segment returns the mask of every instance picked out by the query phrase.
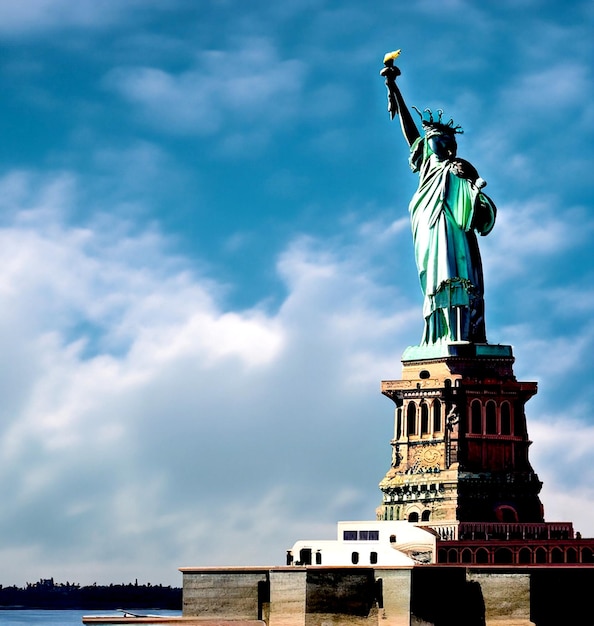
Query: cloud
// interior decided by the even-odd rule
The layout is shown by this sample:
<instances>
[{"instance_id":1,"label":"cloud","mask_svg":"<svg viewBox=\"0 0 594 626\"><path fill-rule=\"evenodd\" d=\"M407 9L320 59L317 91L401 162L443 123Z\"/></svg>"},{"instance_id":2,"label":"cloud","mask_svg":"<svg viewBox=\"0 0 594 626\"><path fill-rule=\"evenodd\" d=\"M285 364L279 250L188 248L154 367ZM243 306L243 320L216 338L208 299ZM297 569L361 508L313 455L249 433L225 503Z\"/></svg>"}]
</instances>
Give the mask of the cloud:
<instances>
[{"instance_id":1,"label":"cloud","mask_svg":"<svg viewBox=\"0 0 594 626\"><path fill-rule=\"evenodd\" d=\"M545 514L548 521L573 521L575 529L581 531L584 536L590 536L592 524L592 508L583 504L594 501L594 473L591 462L592 441L594 443L594 427L570 414L565 414L562 419L551 415L549 419L536 421L529 425L530 434L535 443L532 448L532 462L544 483L541 499L545 505ZM563 454L558 453L563 449Z\"/></svg>"},{"instance_id":2,"label":"cloud","mask_svg":"<svg viewBox=\"0 0 594 626\"><path fill-rule=\"evenodd\" d=\"M285 550L299 537L334 537L336 519L371 518L381 497L377 484L389 466L393 405L379 393L379 380L400 377L400 353L421 334L421 304L405 207L397 215L383 206L406 206L415 178L406 178L406 146L400 141L402 181L381 163L381 154L392 153L394 126L387 132L384 89L377 72L385 50L404 48L402 80L411 103L441 105L465 127L500 214L494 232L480 241L486 273L489 338L514 345L518 378L539 381L539 394L528 405L534 467L545 481L543 501L550 519L574 519L584 534L594 532L583 494L591 492L585 451L593 445L587 359L593 348L590 242L593 224L587 210L588 137L593 108L577 96L587 92L586 36L567 48L573 29L534 30L538 43L508 27L526 14L510 3L503 13L453 0L447 19L428 4L406 9L387 4L374 11L347 5L338 11L310 3L259 4L245 11L221 2L207 16L176 3L114 2L96 3L34 0L0 8L0 36L16 41L3 75L19 103L25 89L46 90L57 104L50 117L37 118L39 107L4 118L19 163L64 167L48 173L14 169L0 179L0 343L6 365L0 373L0 583L11 584L51 577L84 583L146 580L179 583L178 565L282 564ZM278 292L256 301L265 280L252 269L264 257ZM238 179L227 165L213 168L212 157L242 157ZM46 34L43 53L23 55L22 43ZM419 48L419 37L439 22L437 39ZM240 289L249 306L229 305L229 292ZM57 75L66 62L79 80ZM563 457L560 461L555 436L562 431ZM220 269L232 256L238 267ZM570 432L580 437L573 451Z\"/></svg>"},{"instance_id":3,"label":"cloud","mask_svg":"<svg viewBox=\"0 0 594 626\"><path fill-rule=\"evenodd\" d=\"M304 65L296 59L283 59L269 40L253 38L237 42L237 47L232 50L206 50L201 52L194 67L175 73L156 67L122 67L111 70L105 78L105 85L136 106L146 122L164 132L207 135L230 129L237 133L239 124L256 123L263 128L274 126L292 117L299 105L301 87L304 76Z\"/></svg>"},{"instance_id":4,"label":"cloud","mask_svg":"<svg viewBox=\"0 0 594 626\"><path fill-rule=\"evenodd\" d=\"M376 486L388 464L392 405L378 393L379 380L400 377L399 355L420 331L419 302L411 304L386 276L383 255L389 255L396 275L400 261L391 249L409 232L405 222L363 221L353 212L331 239L299 235L279 255L276 270L287 292L277 308L225 309L221 295L225 291L215 278L197 274L183 257L170 254L172 247L159 229L140 230L110 214L90 215L85 225L70 225L68 217L79 197L80 182L70 173L40 176L24 171L8 173L0 182L5 217L0 232L0 337L8 367L0 375L0 493L5 504L0 515L1 582L9 584L38 579L45 564L49 575L86 582L145 578L179 584L178 565L282 563L284 550L302 536L332 536L332 525L340 518L371 518L380 496ZM568 357L552 369L537 370L545 380L577 371L589 344L553 343L530 326L503 333L515 342L522 359L519 371L530 371L548 349ZM534 205L522 218L543 232L525 252L553 256L564 246L544 236L559 225L554 211ZM564 405L579 420L587 397ZM538 424L547 418L537 415L529 429L538 434ZM556 508L557 485L549 496ZM585 426L584 443L593 439ZM536 458L538 470L547 454Z\"/></svg>"},{"instance_id":5,"label":"cloud","mask_svg":"<svg viewBox=\"0 0 594 626\"><path fill-rule=\"evenodd\" d=\"M407 312L395 315L374 308L395 294L365 276L365 258L360 249L327 251L314 240L298 240L279 260L279 271L291 292L277 312L268 314L258 308L228 312L221 307L216 282L191 274L181 258L167 258L162 234L152 231L131 234L116 218L91 220L86 228L69 226L64 216L76 192L76 182L47 179L36 194L28 188L36 177L22 173L7 175L3 188L13 189L12 202L25 201L34 208L14 213L0 231L2 264L0 331L5 355L14 365L0 376L4 399L0 429L0 490L8 503L0 516L4 553L34 554L34 560L2 570L3 581L20 576L35 580L43 563L58 561L67 579L81 571L80 561L92 564L104 557L123 578L141 570L152 576L175 578L175 568L187 561L216 563L256 558L255 546L264 549L258 558L282 560L285 543L296 539L306 519L333 518L350 502L362 506L368 499L359 485L365 481L365 458L357 458L355 433L367 393L375 396L380 373L393 368L398 356L392 350L412 318ZM354 485L327 446L337 444L360 472ZM247 526L260 535L242 551ZM79 577L88 581L108 569L106 564ZM204 527L197 545L188 545L185 539ZM309 492L314 476L323 488L314 496ZM352 493L333 504L336 493ZM306 501L315 507L300 513ZM386 351L384 333L392 336Z\"/></svg>"},{"instance_id":6,"label":"cloud","mask_svg":"<svg viewBox=\"0 0 594 626\"><path fill-rule=\"evenodd\" d=\"M29 0L25 3L0 2L0 36L11 39L16 37L41 34L58 30L72 29L93 30L100 29L114 24L126 17L133 15L138 19L139 13L150 4L152 10L159 10L159 2L138 0L127 0L126 4L114 0L105 0L100 4L90 0L78 0L74 3L67 0Z\"/></svg>"}]
</instances>

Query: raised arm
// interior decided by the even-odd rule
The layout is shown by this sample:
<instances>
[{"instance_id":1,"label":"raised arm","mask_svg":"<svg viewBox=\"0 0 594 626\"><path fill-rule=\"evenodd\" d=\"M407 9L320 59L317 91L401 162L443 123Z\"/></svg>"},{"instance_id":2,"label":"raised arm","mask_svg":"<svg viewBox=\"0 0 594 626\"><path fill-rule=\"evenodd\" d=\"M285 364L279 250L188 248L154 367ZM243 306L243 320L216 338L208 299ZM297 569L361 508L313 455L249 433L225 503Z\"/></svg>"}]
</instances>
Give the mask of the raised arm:
<instances>
[{"instance_id":1,"label":"raised arm","mask_svg":"<svg viewBox=\"0 0 594 626\"><path fill-rule=\"evenodd\" d=\"M416 125L399 89L396 84L396 77L400 74L400 70L388 61L380 73L385 79L386 86L388 90L388 108L392 120L397 115L399 115L402 132L409 146L411 146L420 135L419 131Z\"/></svg>"}]
</instances>

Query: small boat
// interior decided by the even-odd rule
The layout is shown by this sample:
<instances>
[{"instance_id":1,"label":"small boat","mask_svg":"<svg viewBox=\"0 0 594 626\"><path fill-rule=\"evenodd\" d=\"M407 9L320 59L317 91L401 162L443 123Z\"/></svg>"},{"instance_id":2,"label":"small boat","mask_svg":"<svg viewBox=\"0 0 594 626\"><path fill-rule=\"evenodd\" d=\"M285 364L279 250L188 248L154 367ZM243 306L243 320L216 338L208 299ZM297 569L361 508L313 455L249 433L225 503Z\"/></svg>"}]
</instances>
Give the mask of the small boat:
<instances>
[{"instance_id":1,"label":"small boat","mask_svg":"<svg viewBox=\"0 0 594 626\"><path fill-rule=\"evenodd\" d=\"M82 617L82 623L90 625L97 624L102 624L108 626L113 626L125 624L143 624L156 626L162 624L177 624L181 626L265 626L265 622L258 620L233 620L193 617L141 614L122 609L118 609L123 615L91 615Z\"/></svg>"}]
</instances>

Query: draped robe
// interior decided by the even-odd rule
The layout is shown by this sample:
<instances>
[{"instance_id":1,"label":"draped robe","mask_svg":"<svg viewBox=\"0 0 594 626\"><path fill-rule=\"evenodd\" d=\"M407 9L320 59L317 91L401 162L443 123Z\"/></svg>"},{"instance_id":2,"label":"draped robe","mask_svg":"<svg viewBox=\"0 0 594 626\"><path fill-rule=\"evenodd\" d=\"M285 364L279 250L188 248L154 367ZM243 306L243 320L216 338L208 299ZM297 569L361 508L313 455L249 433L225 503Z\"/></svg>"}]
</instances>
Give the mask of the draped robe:
<instances>
[{"instance_id":1,"label":"draped robe","mask_svg":"<svg viewBox=\"0 0 594 626\"><path fill-rule=\"evenodd\" d=\"M419 173L419 185L409 205L416 261L424 298L423 313L425 324L421 345L430 345L442 342L467 341L478 343L486 342L484 314L484 287L482 266L475 229L483 235L489 234L494 224L496 209L491 200L471 180L457 176L456 159L439 160L424 137L420 137L412 144L410 162L412 170Z\"/></svg>"}]
</instances>

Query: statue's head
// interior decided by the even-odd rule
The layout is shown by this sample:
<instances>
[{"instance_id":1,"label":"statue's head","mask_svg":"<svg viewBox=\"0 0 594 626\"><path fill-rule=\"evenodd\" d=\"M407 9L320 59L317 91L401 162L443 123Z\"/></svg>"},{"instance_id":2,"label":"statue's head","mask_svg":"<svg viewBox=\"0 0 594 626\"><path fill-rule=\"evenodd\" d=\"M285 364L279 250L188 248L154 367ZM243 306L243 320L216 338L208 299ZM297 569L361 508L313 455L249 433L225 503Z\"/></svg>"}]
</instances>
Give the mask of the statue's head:
<instances>
[{"instance_id":1,"label":"statue's head","mask_svg":"<svg viewBox=\"0 0 594 626\"><path fill-rule=\"evenodd\" d=\"M455 125L451 118L446 124L442 122L443 111L438 109L436 118L430 109L425 109L422 114L416 107L413 107L420 117L424 133L428 144L431 149L440 160L450 159L456 157L457 147L455 135L463 133L463 129L459 125Z\"/></svg>"},{"instance_id":2,"label":"statue's head","mask_svg":"<svg viewBox=\"0 0 594 626\"><path fill-rule=\"evenodd\" d=\"M454 136L447 133L432 133L430 134L426 134L427 142L431 150L440 161L453 159L456 155L457 151L457 143Z\"/></svg>"}]
</instances>

